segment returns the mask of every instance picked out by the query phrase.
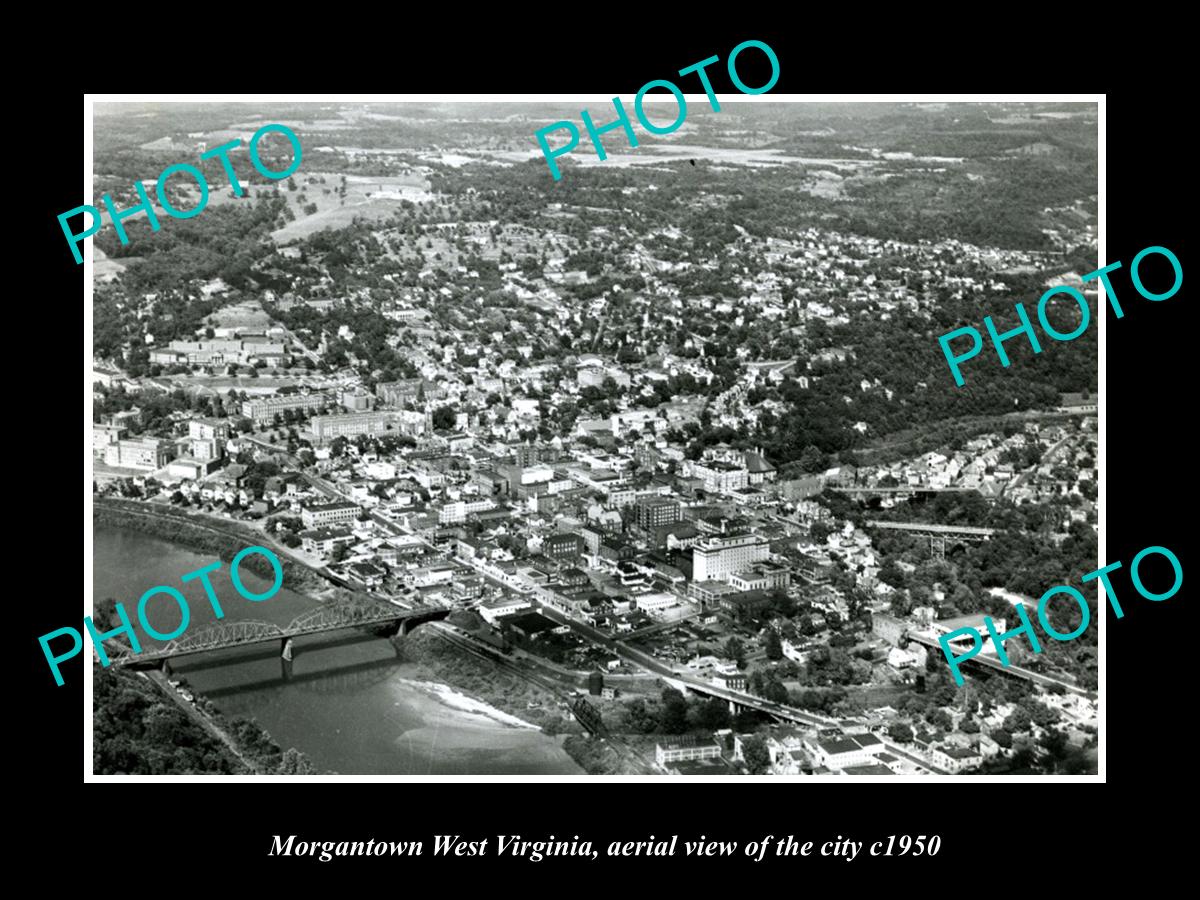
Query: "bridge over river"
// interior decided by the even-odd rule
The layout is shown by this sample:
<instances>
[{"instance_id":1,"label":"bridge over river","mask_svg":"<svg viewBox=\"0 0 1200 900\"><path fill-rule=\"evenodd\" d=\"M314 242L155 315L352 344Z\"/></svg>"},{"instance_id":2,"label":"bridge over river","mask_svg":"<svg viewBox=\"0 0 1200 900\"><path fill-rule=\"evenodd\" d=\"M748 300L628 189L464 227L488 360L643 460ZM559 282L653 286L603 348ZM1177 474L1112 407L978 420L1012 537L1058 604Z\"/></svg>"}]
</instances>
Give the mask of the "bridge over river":
<instances>
[{"instance_id":1,"label":"bridge over river","mask_svg":"<svg viewBox=\"0 0 1200 900\"><path fill-rule=\"evenodd\" d=\"M368 628L403 635L419 624L447 618L450 610L440 606L423 606L365 611L360 608L332 607L324 606L301 615L286 625L255 621L241 621L217 624L183 635L157 649L135 654L130 649L112 659L115 665L138 667L159 665L170 659L198 653L279 641L281 654L286 660L291 658L291 643L294 638L352 628Z\"/></svg>"}]
</instances>

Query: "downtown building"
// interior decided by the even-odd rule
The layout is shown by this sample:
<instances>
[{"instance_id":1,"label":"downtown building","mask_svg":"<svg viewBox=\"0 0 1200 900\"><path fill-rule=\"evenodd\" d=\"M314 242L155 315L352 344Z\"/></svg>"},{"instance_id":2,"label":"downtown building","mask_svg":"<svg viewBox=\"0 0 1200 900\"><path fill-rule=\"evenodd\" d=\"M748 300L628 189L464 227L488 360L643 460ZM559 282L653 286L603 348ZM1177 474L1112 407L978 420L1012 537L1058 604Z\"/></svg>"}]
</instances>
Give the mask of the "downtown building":
<instances>
[{"instance_id":1,"label":"downtown building","mask_svg":"<svg viewBox=\"0 0 1200 900\"><path fill-rule=\"evenodd\" d=\"M645 529L674 524L680 520L680 505L676 500L660 497L647 497L637 500L637 519L638 525Z\"/></svg>"},{"instance_id":2,"label":"downtown building","mask_svg":"<svg viewBox=\"0 0 1200 900\"><path fill-rule=\"evenodd\" d=\"M360 512L360 507L356 504L346 501L340 501L323 504L319 504L303 507L301 511L301 518L303 526L308 529L355 522Z\"/></svg>"},{"instance_id":3,"label":"downtown building","mask_svg":"<svg viewBox=\"0 0 1200 900\"><path fill-rule=\"evenodd\" d=\"M318 393L281 395L247 400L242 403L242 415L250 419L257 425L272 424L277 413L281 415L288 410L311 412L330 405L330 398L324 394Z\"/></svg>"},{"instance_id":4,"label":"downtown building","mask_svg":"<svg viewBox=\"0 0 1200 900\"><path fill-rule=\"evenodd\" d=\"M309 426L315 444L321 446L338 437L352 438L361 435L371 435L386 432L393 419L392 414L385 412L365 412L339 415L320 415L312 417Z\"/></svg>"},{"instance_id":5,"label":"downtown building","mask_svg":"<svg viewBox=\"0 0 1200 900\"><path fill-rule=\"evenodd\" d=\"M400 406L407 402L416 403L434 401L444 399L446 395L446 390L433 383L420 378L389 382L382 382L375 385L375 395L381 403L396 406Z\"/></svg>"},{"instance_id":6,"label":"downtown building","mask_svg":"<svg viewBox=\"0 0 1200 900\"><path fill-rule=\"evenodd\" d=\"M693 581L698 582L713 580L728 582L730 575L749 569L755 564L766 560L769 555L769 543L761 536L750 534L714 535L697 542L693 549Z\"/></svg>"},{"instance_id":7,"label":"downtown building","mask_svg":"<svg viewBox=\"0 0 1200 900\"><path fill-rule=\"evenodd\" d=\"M705 492L712 494L727 494L746 488L749 483L749 473L746 467L718 459L707 459L698 461L688 461L683 468L685 475L703 480Z\"/></svg>"},{"instance_id":8,"label":"downtown building","mask_svg":"<svg viewBox=\"0 0 1200 900\"><path fill-rule=\"evenodd\" d=\"M152 438L122 439L104 446L104 463L109 466L154 471L167 465L175 457L175 448L172 442Z\"/></svg>"}]
</instances>

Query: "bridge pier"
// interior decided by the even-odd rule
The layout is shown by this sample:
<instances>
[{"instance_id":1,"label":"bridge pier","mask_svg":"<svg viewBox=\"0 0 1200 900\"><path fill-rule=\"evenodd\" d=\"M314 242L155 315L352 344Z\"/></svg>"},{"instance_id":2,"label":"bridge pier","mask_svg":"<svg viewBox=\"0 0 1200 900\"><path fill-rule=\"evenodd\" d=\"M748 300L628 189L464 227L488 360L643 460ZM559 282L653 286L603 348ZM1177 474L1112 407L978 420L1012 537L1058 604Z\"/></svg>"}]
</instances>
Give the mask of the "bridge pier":
<instances>
[{"instance_id":1,"label":"bridge pier","mask_svg":"<svg viewBox=\"0 0 1200 900\"><path fill-rule=\"evenodd\" d=\"M294 656L292 645L293 645L293 640L290 636L281 640L281 657L286 661L291 662Z\"/></svg>"},{"instance_id":2,"label":"bridge pier","mask_svg":"<svg viewBox=\"0 0 1200 900\"><path fill-rule=\"evenodd\" d=\"M931 557L940 561L944 561L945 557L945 548L946 540L944 535L930 534Z\"/></svg>"},{"instance_id":3,"label":"bridge pier","mask_svg":"<svg viewBox=\"0 0 1200 900\"><path fill-rule=\"evenodd\" d=\"M159 664L159 668L168 678L173 672L168 658L163 658Z\"/></svg>"}]
</instances>

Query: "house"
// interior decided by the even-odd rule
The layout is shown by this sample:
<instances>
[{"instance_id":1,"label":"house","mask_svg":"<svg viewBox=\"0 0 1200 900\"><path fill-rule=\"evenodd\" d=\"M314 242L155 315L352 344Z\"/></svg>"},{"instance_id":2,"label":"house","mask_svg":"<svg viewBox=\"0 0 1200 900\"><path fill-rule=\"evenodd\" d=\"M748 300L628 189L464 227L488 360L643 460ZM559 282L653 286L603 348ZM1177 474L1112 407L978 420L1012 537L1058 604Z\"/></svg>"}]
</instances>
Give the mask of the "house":
<instances>
[{"instance_id":1,"label":"house","mask_svg":"<svg viewBox=\"0 0 1200 900\"><path fill-rule=\"evenodd\" d=\"M300 536L305 554L327 556L332 553L338 543L351 543L355 540L348 528L321 528L302 532Z\"/></svg>"},{"instance_id":2,"label":"house","mask_svg":"<svg viewBox=\"0 0 1200 900\"><path fill-rule=\"evenodd\" d=\"M953 774L980 766L983 761L983 754L977 749L955 746L941 745L929 747L929 758L933 764Z\"/></svg>"}]
</instances>

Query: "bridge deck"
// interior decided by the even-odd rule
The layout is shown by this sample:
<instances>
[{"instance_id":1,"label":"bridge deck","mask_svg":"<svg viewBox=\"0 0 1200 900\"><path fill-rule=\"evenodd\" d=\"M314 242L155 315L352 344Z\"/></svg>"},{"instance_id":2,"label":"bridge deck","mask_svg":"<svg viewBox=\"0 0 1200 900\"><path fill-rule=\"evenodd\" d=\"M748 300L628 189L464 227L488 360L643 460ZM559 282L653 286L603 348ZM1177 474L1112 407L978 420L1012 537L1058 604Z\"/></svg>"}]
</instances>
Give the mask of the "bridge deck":
<instances>
[{"instance_id":1,"label":"bridge deck","mask_svg":"<svg viewBox=\"0 0 1200 900\"><path fill-rule=\"evenodd\" d=\"M129 653L113 662L128 665L174 658L199 653L272 642L333 631L398 623L414 619L444 618L450 611L445 607L423 606L360 618L342 617L312 621L296 620L291 625L283 627L267 623L253 622L241 622L217 626L198 633L189 642L186 638L177 644L173 642L157 650L135 654Z\"/></svg>"},{"instance_id":2,"label":"bridge deck","mask_svg":"<svg viewBox=\"0 0 1200 900\"><path fill-rule=\"evenodd\" d=\"M895 522L875 520L868 520L868 526L892 530L908 531L914 533L955 535L960 536L968 536L989 537L995 534L994 529L970 526L956 526L909 522Z\"/></svg>"},{"instance_id":3,"label":"bridge deck","mask_svg":"<svg viewBox=\"0 0 1200 900\"><path fill-rule=\"evenodd\" d=\"M870 493L889 494L912 493L978 493L977 488L957 487L936 488L927 486L842 486L829 488L832 492L849 493Z\"/></svg>"},{"instance_id":4,"label":"bridge deck","mask_svg":"<svg viewBox=\"0 0 1200 900\"><path fill-rule=\"evenodd\" d=\"M1093 696L1093 692L1073 684L1014 665L1005 666L996 658L981 654L964 661L968 663L977 663L997 671L1047 686L1057 684L1072 693L1087 697ZM942 652L940 644L934 637L910 631L905 633L909 639Z\"/></svg>"}]
</instances>

